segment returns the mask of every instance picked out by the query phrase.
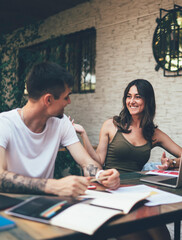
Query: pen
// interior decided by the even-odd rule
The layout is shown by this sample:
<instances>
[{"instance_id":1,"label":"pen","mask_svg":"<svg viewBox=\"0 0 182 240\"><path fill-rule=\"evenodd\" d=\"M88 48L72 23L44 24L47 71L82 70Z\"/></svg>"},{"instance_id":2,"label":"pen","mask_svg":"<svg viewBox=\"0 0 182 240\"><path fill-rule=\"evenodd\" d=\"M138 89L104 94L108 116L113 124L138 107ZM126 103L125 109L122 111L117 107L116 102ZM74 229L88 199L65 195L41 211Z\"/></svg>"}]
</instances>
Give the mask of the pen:
<instances>
[{"instance_id":1,"label":"pen","mask_svg":"<svg viewBox=\"0 0 182 240\"><path fill-rule=\"evenodd\" d=\"M93 178L89 181L92 182L100 181L108 179L108 176L104 176L104 177L97 178Z\"/></svg>"}]
</instances>

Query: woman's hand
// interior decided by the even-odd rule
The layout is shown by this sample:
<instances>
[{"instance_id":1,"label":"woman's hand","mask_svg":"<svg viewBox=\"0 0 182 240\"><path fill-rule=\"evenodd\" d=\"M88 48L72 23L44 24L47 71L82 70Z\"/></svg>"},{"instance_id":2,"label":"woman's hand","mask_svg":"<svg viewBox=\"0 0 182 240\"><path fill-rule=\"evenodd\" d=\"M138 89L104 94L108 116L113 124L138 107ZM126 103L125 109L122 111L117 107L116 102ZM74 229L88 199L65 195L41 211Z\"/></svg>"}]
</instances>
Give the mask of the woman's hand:
<instances>
[{"instance_id":1,"label":"woman's hand","mask_svg":"<svg viewBox=\"0 0 182 240\"><path fill-rule=\"evenodd\" d=\"M176 167L172 165L175 165L173 164L173 160L169 158L166 157L166 153L164 151L161 158L161 161L162 165L160 165L156 166L160 169L158 170L165 170L170 169Z\"/></svg>"},{"instance_id":2,"label":"woman's hand","mask_svg":"<svg viewBox=\"0 0 182 240\"><path fill-rule=\"evenodd\" d=\"M69 115L69 119L72 123L73 127L74 127L76 132L81 135L82 134L86 131L85 130L82 125L76 124L74 123L74 119L71 120L71 118Z\"/></svg>"}]
</instances>

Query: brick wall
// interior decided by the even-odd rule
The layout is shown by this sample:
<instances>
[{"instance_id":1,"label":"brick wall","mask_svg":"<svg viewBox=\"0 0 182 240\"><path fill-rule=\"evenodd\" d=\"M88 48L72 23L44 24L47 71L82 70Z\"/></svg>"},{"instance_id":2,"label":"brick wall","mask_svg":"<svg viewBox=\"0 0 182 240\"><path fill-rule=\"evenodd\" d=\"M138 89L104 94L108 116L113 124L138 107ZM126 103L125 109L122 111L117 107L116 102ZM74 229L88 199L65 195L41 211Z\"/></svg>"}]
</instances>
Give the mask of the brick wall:
<instances>
[{"instance_id":1,"label":"brick wall","mask_svg":"<svg viewBox=\"0 0 182 240\"><path fill-rule=\"evenodd\" d=\"M78 30L94 26L97 32L96 53L97 51L96 64L96 92L93 94L83 94L81 95L75 94L71 96L72 104L66 109L66 113L74 118L76 122L83 124L88 134L93 145L98 144L99 132L103 122L108 118L119 113L121 108L123 92L127 84L134 79L139 78L143 78L149 80L152 84L155 91L157 108L155 122L161 130L165 132L176 142L182 146L182 130L181 125L182 117L182 113L180 105L180 96L182 93L182 77L170 78L163 77L163 72L161 68L157 73L154 69L156 63L153 56L152 49L152 41L154 31L157 25L155 20L159 15L159 8L169 9L173 8L174 1L132 0L134 1L122 0L96 0L79 6L64 13L56 15L58 25L62 26L61 21L59 23L58 18L65 20L65 15L72 16L72 21L67 22L65 33L71 29ZM153 149L150 161L159 161L161 155L163 151L160 147ZM180 0L174 3L180 5ZM54 17L47 21L53 21Z\"/></svg>"},{"instance_id":2,"label":"brick wall","mask_svg":"<svg viewBox=\"0 0 182 240\"><path fill-rule=\"evenodd\" d=\"M39 32L42 37L40 41L46 40L52 35L57 36L70 33L95 26L97 35L96 46L96 92L91 94L74 94L71 96L72 104L67 107L66 114L75 119L75 122L82 124L85 128L93 145L98 143L100 129L104 121L110 117L119 113L122 106L122 101L123 91L128 83L137 78L143 78L149 80L152 84L155 90L157 109L155 123L177 143L182 145L182 130L181 126L182 118L181 102L182 88L182 77L170 78L163 77L163 72L161 68L157 73L154 69L156 64L153 56L152 49L152 41L154 31L157 25L155 20L159 15L159 8L169 9L173 8L174 3L180 5L182 0L91 0L88 2L77 6L73 8L50 17L40 26ZM151 161L159 161L161 155L163 150L159 148L155 148L152 152Z\"/></svg>"}]
</instances>

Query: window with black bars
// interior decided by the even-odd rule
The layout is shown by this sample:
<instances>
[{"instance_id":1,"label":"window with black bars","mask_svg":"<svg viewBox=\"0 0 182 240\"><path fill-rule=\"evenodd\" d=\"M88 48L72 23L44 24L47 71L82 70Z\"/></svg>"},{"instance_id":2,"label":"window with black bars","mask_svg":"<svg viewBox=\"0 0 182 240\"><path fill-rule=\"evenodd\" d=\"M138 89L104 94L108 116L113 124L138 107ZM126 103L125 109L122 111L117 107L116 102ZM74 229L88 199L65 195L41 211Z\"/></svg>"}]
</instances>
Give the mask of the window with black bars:
<instances>
[{"instance_id":1,"label":"window with black bars","mask_svg":"<svg viewBox=\"0 0 182 240\"><path fill-rule=\"evenodd\" d=\"M34 64L44 61L50 61L55 62L61 65L67 69L74 77L74 85L72 91L74 93L85 93L94 92L96 85L95 69L96 47L96 32L95 28L88 29L77 32L67 35L63 35L57 38L54 38L26 48L21 48L19 52L19 78L22 82L26 81L25 77Z\"/></svg>"}]
</instances>

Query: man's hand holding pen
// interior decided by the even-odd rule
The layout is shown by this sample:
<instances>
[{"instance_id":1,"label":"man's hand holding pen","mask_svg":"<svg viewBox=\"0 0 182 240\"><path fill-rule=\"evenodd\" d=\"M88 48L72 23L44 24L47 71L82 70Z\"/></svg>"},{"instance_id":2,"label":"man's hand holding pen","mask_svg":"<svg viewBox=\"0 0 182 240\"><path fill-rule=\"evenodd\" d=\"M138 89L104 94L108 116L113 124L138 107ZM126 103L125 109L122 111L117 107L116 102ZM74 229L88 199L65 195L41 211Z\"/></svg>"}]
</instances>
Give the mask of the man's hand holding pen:
<instances>
[{"instance_id":1,"label":"man's hand holding pen","mask_svg":"<svg viewBox=\"0 0 182 240\"><path fill-rule=\"evenodd\" d=\"M96 181L108 188L112 189L116 189L120 186L120 182L119 173L116 169L111 169L107 170L100 170L98 173L100 174L96 174L96 176L95 177L90 179L90 182L96 182Z\"/></svg>"}]
</instances>

